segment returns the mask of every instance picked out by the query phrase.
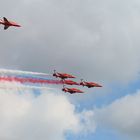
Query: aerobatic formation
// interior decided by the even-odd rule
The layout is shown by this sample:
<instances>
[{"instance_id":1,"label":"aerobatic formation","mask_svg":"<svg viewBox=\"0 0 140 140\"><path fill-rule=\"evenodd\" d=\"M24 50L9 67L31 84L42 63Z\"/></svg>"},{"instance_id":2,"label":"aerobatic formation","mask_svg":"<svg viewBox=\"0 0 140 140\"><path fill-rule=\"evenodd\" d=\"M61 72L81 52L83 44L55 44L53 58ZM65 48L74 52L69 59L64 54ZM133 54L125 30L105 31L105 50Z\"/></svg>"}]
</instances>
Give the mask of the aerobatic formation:
<instances>
[{"instance_id":1,"label":"aerobatic formation","mask_svg":"<svg viewBox=\"0 0 140 140\"><path fill-rule=\"evenodd\" d=\"M1 83L8 82L12 83L13 82L19 83L22 88L31 88L36 89L41 88L45 89L46 88L48 84L53 85L63 85L62 91L65 92L67 92L71 94L78 93L85 93L81 90L76 88L70 88L66 87L66 85L83 86L87 86L88 88L95 87L102 87L102 86L96 83L90 82L81 81L83 82L76 82L71 80L67 80L65 79L72 78L76 78L76 77L66 73L56 73L56 71L55 70L53 74L40 73L34 72L20 71L16 70L12 70L0 69L0 88L5 88L5 86L3 85L1 85ZM55 78L59 78L60 79L55 79ZM10 88L14 88L12 87L10 86ZM6 88L8 88L7 86Z\"/></svg>"},{"instance_id":2,"label":"aerobatic formation","mask_svg":"<svg viewBox=\"0 0 140 140\"><path fill-rule=\"evenodd\" d=\"M15 70L10 70L0 69L0 82L6 81L7 82L17 82L21 84L25 84L25 87L38 88L43 88L38 86L40 86L48 84L58 84L63 85L62 91L65 92L67 92L71 94L78 93L85 93L79 89L75 88L69 88L64 85L84 86L83 87L85 86L89 88L96 87L103 87L97 83L84 81L81 78L81 82L76 82L71 80L67 80L65 79L72 78L77 78L71 74L63 73L56 72L56 70L53 71L55 72L51 75L43 73L31 72L19 71ZM5 17L2 18L4 19L0 19L0 24L4 25L4 30L8 29L11 26L20 27L22 26L12 21L10 21ZM59 78L59 80L53 79L53 77L58 78ZM4 88L5 87L1 87L0 85L0 88ZM51 78L49 77L52 76ZM27 85L28 84L30 85Z\"/></svg>"},{"instance_id":3,"label":"aerobatic formation","mask_svg":"<svg viewBox=\"0 0 140 140\"><path fill-rule=\"evenodd\" d=\"M92 82L88 82L84 81L83 80L82 78L80 83L78 83L76 82L71 80L67 80L65 79L72 78L77 78L75 76L65 73L60 73L55 71L57 70L54 70L53 76L57 78L60 78L63 84L66 85L64 84L68 85L72 85L87 86L88 88L95 87L103 87L97 83ZM68 88L64 86L63 85L62 91L67 92L71 93L69 94L78 93L84 93L84 92L76 88Z\"/></svg>"}]
</instances>

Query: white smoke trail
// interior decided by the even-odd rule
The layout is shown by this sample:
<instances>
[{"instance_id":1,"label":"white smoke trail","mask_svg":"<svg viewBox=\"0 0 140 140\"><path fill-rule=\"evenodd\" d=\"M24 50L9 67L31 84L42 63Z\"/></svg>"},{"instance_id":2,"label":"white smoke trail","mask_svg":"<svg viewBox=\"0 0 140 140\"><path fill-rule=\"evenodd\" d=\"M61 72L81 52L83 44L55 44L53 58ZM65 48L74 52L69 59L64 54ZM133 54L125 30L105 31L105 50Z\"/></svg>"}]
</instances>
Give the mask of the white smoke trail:
<instances>
[{"instance_id":1,"label":"white smoke trail","mask_svg":"<svg viewBox=\"0 0 140 140\"><path fill-rule=\"evenodd\" d=\"M44 87L35 86L27 85L23 85L19 83L15 82L11 82L13 83L9 82L5 81L7 82L1 82L0 85L0 89L9 90L18 90L16 91L30 90L36 89L43 90L51 90L54 88Z\"/></svg>"},{"instance_id":2,"label":"white smoke trail","mask_svg":"<svg viewBox=\"0 0 140 140\"><path fill-rule=\"evenodd\" d=\"M34 75L38 75L47 76L51 74L48 74L44 73L34 72L25 71L15 70L1 69L0 70L0 74L6 75L7 74L27 74L31 75L29 74Z\"/></svg>"},{"instance_id":3,"label":"white smoke trail","mask_svg":"<svg viewBox=\"0 0 140 140\"><path fill-rule=\"evenodd\" d=\"M37 89L41 90L45 90L54 89L52 88L42 86L38 86L26 85L21 84L20 82L14 81L10 82L12 81L6 81L2 80L1 82L0 80L0 89L7 90L18 90L16 91L30 90ZM11 74L15 75L13 74L18 75L18 74L21 75L30 75L43 76L47 76L50 74L36 72L22 71L18 70L14 70L0 69L0 73L1 77L6 77Z\"/></svg>"}]
</instances>

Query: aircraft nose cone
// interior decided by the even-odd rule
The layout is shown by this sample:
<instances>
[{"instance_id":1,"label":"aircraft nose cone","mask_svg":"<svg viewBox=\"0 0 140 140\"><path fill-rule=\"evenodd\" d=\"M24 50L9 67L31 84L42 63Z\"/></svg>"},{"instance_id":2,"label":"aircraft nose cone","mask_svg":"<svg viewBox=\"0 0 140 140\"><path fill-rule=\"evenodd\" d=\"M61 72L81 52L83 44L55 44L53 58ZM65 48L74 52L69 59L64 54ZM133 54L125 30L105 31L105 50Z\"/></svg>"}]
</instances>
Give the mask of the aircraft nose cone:
<instances>
[{"instance_id":1,"label":"aircraft nose cone","mask_svg":"<svg viewBox=\"0 0 140 140\"><path fill-rule=\"evenodd\" d=\"M17 27L21 27L21 25L17 25Z\"/></svg>"},{"instance_id":2,"label":"aircraft nose cone","mask_svg":"<svg viewBox=\"0 0 140 140\"><path fill-rule=\"evenodd\" d=\"M101 85L97 85L97 87L103 87Z\"/></svg>"}]
</instances>

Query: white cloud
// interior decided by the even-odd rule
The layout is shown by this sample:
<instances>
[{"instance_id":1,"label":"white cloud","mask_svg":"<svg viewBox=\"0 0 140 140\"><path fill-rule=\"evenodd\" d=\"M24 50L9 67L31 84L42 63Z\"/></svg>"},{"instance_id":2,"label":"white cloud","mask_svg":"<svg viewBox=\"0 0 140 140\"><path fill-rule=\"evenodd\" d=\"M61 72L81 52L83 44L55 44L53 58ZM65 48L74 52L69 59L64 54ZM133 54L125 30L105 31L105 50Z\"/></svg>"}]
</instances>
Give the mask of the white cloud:
<instances>
[{"instance_id":1,"label":"white cloud","mask_svg":"<svg viewBox=\"0 0 140 140\"><path fill-rule=\"evenodd\" d=\"M85 113L76 113L75 106L71 104L67 97L61 94L60 93L56 94L48 89L42 91L41 95L37 96L36 97L32 91L33 90L29 90L21 88L23 90L19 90L19 84L17 84L18 88L16 89L15 83L11 83L5 82L4 84L2 83L0 84L6 87L6 89L1 89L0 92L0 139L7 140L41 140L59 140L64 140L66 132L70 132L75 133L85 132L89 129L90 125L89 121L87 121L91 119L88 119L92 114L84 112ZM12 90L11 86L9 86L13 84L13 88ZM7 88L10 87L10 89Z\"/></svg>"},{"instance_id":2,"label":"white cloud","mask_svg":"<svg viewBox=\"0 0 140 140\"><path fill-rule=\"evenodd\" d=\"M82 123L81 127L82 129L81 130L85 133L83 134L87 134L91 132L92 133L94 133L96 130L96 123L94 118L95 116L93 111L89 110L85 110L81 113L80 114L79 116Z\"/></svg>"},{"instance_id":3,"label":"white cloud","mask_svg":"<svg viewBox=\"0 0 140 140\"><path fill-rule=\"evenodd\" d=\"M118 99L111 104L100 109L96 109L94 110L96 115L96 121L102 126L108 127L114 130L115 130L121 134L128 136L131 136L132 139L140 139L140 103L140 91L138 91L134 94L128 95L119 99Z\"/></svg>"},{"instance_id":4,"label":"white cloud","mask_svg":"<svg viewBox=\"0 0 140 140\"><path fill-rule=\"evenodd\" d=\"M33 139L36 140L40 139L45 140L45 139L52 140L57 140L55 139L64 140L65 138L65 134L68 132L79 134L86 134L90 132L93 133L96 131L96 126L106 127L112 129L116 131L122 135L128 136L132 139L140 139L140 113L139 109L140 105L140 91L138 91L134 94L126 95L126 96L116 100L112 103L101 108L97 108L92 110L84 110L81 112L77 112L74 104L70 103L67 97L59 93L55 93L50 89L42 90L42 94L36 97L32 91L32 90L23 89L19 91L19 86L18 88L8 89L1 89L0 92L0 139L8 140L12 140L25 139L29 140ZM9 83L4 83L4 85L11 88ZM13 85L15 88L15 83Z\"/></svg>"}]
</instances>

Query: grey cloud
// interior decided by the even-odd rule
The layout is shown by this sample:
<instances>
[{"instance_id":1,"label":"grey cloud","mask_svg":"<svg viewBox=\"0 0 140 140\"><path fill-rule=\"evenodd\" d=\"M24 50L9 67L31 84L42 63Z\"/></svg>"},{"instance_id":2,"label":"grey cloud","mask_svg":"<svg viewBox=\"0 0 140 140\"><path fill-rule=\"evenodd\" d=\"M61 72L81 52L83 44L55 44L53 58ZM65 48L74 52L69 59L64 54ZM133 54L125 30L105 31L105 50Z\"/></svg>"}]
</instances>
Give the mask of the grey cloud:
<instances>
[{"instance_id":1,"label":"grey cloud","mask_svg":"<svg viewBox=\"0 0 140 140\"><path fill-rule=\"evenodd\" d=\"M89 80L106 81L106 82L113 81L119 81L128 82L137 77L140 69L139 62L140 59L139 54L139 35L140 29L139 10L140 4L138 0L130 1L113 1L109 0L105 2L102 0L98 1L94 0L82 1L77 0L75 1L61 1L59 2L54 0L40 1L35 0L29 1L14 1L9 8L7 13L4 7L7 2L3 2L2 10L10 17L10 10L12 14L11 17L12 18L22 23L23 27L20 29L13 29L11 28L7 31L1 31L2 45L0 48L1 53L0 57L1 67L20 68L18 69L46 72L51 72L54 68L63 71L74 73L80 77L84 77Z\"/></svg>"}]
</instances>

